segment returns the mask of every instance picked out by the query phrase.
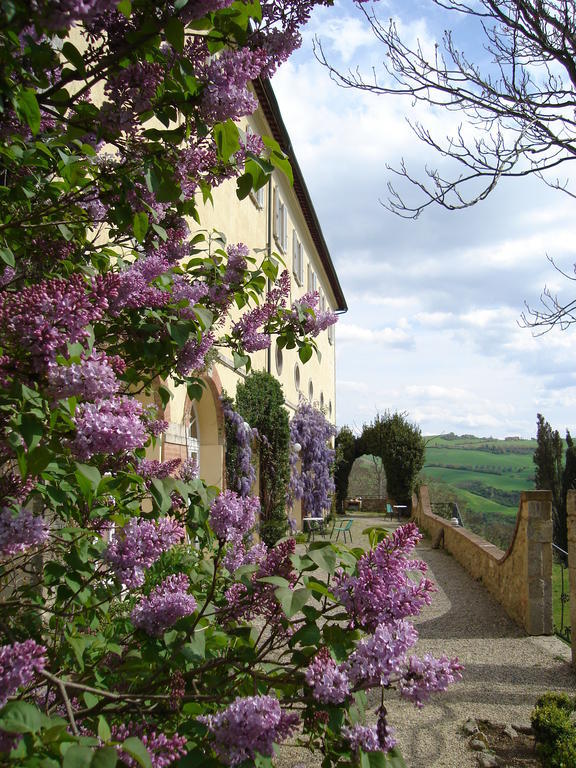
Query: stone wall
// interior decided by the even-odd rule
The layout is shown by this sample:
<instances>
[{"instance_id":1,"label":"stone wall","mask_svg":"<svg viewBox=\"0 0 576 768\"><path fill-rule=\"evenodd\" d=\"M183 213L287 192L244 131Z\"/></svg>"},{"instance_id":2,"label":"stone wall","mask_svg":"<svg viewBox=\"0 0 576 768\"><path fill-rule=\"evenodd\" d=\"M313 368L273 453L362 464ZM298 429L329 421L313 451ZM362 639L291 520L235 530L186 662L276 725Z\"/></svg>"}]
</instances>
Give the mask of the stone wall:
<instances>
[{"instance_id":1,"label":"stone wall","mask_svg":"<svg viewBox=\"0 0 576 768\"><path fill-rule=\"evenodd\" d=\"M530 635L553 635L552 602L552 516L551 493L547 491L522 492L514 538L506 553L470 531L453 525L447 520L433 514L431 510L428 490L425 486L420 489L417 503L413 503L413 517L421 530L431 538L433 546L441 546L451 553L472 577L480 581L502 606L511 618L519 624Z\"/></svg>"}]
</instances>

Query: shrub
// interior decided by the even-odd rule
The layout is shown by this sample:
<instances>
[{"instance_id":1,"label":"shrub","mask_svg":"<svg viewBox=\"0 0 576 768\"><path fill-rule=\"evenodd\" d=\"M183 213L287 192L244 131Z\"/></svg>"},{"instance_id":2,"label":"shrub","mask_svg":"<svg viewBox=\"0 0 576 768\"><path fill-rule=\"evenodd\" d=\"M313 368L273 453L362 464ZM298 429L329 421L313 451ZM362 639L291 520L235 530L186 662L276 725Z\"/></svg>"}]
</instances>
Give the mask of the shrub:
<instances>
[{"instance_id":1,"label":"shrub","mask_svg":"<svg viewBox=\"0 0 576 768\"><path fill-rule=\"evenodd\" d=\"M531 717L532 726L538 750L547 768L572 768L576 763L574 759L576 755L576 729L572 716L576 708L576 700L564 693L547 693L538 699Z\"/></svg>"}]
</instances>

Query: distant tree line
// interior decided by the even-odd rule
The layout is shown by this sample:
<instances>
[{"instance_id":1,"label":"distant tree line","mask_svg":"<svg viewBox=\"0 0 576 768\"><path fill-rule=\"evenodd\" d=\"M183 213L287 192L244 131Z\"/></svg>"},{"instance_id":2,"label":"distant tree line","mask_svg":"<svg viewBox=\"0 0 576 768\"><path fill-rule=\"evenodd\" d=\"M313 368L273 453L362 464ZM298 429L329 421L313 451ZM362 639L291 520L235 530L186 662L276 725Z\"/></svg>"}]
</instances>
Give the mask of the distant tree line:
<instances>
[{"instance_id":1,"label":"distant tree line","mask_svg":"<svg viewBox=\"0 0 576 768\"><path fill-rule=\"evenodd\" d=\"M576 447L568 429L566 433L566 448L564 452L564 443L558 431L552 429L550 425L541 414L537 414L537 446L533 459L536 466L535 481L535 489L540 490L550 490L552 494L553 520L554 526L554 543L563 550L567 551L567 496L568 490L576 488Z\"/></svg>"}]
</instances>

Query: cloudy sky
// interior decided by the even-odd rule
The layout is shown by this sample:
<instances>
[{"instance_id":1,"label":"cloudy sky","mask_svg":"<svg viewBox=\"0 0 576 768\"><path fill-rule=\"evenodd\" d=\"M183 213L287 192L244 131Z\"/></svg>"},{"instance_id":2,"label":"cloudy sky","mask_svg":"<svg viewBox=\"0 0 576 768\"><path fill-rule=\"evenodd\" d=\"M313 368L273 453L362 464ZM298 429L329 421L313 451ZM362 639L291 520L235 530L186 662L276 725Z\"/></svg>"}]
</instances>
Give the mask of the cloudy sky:
<instances>
[{"instance_id":1,"label":"cloudy sky","mask_svg":"<svg viewBox=\"0 0 576 768\"><path fill-rule=\"evenodd\" d=\"M554 331L538 338L518 324L525 302L537 308L544 285L568 300L576 286L558 274L546 256L570 273L576 260L575 201L533 179L503 183L486 201L468 210L451 212L429 207L416 221L400 219L381 206L391 176L386 164L397 166L403 157L413 174L423 178L426 162L438 165L410 131L405 118L420 119L441 138L457 125L458 115L416 107L406 99L339 88L313 55L313 40L318 35L331 62L339 69L378 65L384 54L353 2L337 0L333 8L317 8L304 34L304 46L273 78L273 85L350 308L337 325L337 421L359 429L379 411L406 411L426 435L450 431L495 437L535 435L536 414L541 411L554 428L576 430L576 332ZM383 0L377 5L384 19L394 15L408 37L430 48L445 27L454 27L453 14L430 13L430 0ZM465 43L471 41L464 28L455 28Z\"/></svg>"}]
</instances>

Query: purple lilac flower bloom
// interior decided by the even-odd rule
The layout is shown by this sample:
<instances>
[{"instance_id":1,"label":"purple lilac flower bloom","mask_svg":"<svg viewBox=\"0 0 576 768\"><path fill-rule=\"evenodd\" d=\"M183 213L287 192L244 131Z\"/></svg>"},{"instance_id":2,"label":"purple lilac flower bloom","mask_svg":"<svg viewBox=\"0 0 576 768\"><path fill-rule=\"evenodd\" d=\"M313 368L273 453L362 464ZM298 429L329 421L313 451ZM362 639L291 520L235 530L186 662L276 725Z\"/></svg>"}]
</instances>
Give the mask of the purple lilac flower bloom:
<instances>
[{"instance_id":1,"label":"purple lilac flower bloom","mask_svg":"<svg viewBox=\"0 0 576 768\"><path fill-rule=\"evenodd\" d=\"M88 459L98 453L110 454L142 447L148 441L148 434L142 418L144 412L142 404L132 397L122 396L115 396L108 399L98 399L93 403L83 403L78 407L74 420L76 428L76 436L71 442L71 447L74 454L82 459Z\"/></svg>"},{"instance_id":2,"label":"purple lilac flower bloom","mask_svg":"<svg viewBox=\"0 0 576 768\"><path fill-rule=\"evenodd\" d=\"M314 337L318 336L320 332L337 322L338 318L336 314L330 310L321 310L318 308L319 300L319 292L310 292L305 294L292 304L291 311L288 318L289 322L297 329L302 328L305 334Z\"/></svg>"},{"instance_id":3,"label":"purple lilac flower bloom","mask_svg":"<svg viewBox=\"0 0 576 768\"><path fill-rule=\"evenodd\" d=\"M171 517L164 517L154 522L136 518L132 518L109 544L103 554L104 559L110 563L119 581L130 588L140 587L143 583L145 578L145 570L158 560L161 554L182 541L185 535L184 527Z\"/></svg>"},{"instance_id":4,"label":"purple lilac flower bloom","mask_svg":"<svg viewBox=\"0 0 576 768\"><path fill-rule=\"evenodd\" d=\"M285 307L286 300L290 291L290 277L288 272L284 269L274 288L269 291L263 304L244 314L238 322L233 325L233 336L237 337L247 352L253 352L270 347L270 338L265 329L266 325L277 312Z\"/></svg>"},{"instance_id":5,"label":"purple lilac flower bloom","mask_svg":"<svg viewBox=\"0 0 576 768\"><path fill-rule=\"evenodd\" d=\"M243 498L233 491L227 490L218 495L211 505L209 520L210 526L220 541L240 541L245 534L255 525L255 517L260 509L260 503L258 497L249 497Z\"/></svg>"},{"instance_id":6,"label":"purple lilac flower bloom","mask_svg":"<svg viewBox=\"0 0 576 768\"><path fill-rule=\"evenodd\" d=\"M461 679L463 667L456 658L450 659L444 655L439 659L426 654L421 658L411 656L406 663L402 677L398 683L398 689L401 696L411 701L420 709L429 698L432 693L446 690L448 685Z\"/></svg>"},{"instance_id":7,"label":"purple lilac flower bloom","mask_svg":"<svg viewBox=\"0 0 576 768\"><path fill-rule=\"evenodd\" d=\"M260 567L252 577L252 588L250 593L242 583L233 584L226 592L226 606L221 613L224 621L230 618L249 620L256 616L263 616L269 622L278 624L284 615L275 595L275 586L261 581L262 577L273 576L279 576L286 579L292 587L297 578L291 559L295 551L295 539L288 539L279 543L268 551L265 557L260 563ZM275 631L282 631L277 625Z\"/></svg>"},{"instance_id":8,"label":"purple lilac flower bloom","mask_svg":"<svg viewBox=\"0 0 576 768\"><path fill-rule=\"evenodd\" d=\"M23 642L16 642L10 645L0 646L0 709L5 705L9 697L15 693L17 689L30 683L37 672L43 670L47 662L45 654L47 649L30 639Z\"/></svg>"},{"instance_id":9,"label":"purple lilac flower bloom","mask_svg":"<svg viewBox=\"0 0 576 768\"><path fill-rule=\"evenodd\" d=\"M164 768L183 756L187 753L186 746L187 739L175 732L171 737L155 730L153 724L145 722L137 724L130 723L112 726L112 740L122 742L128 738L134 736L140 739L148 751L153 768ZM136 760L118 748L119 755L124 763L132 768L137 768L138 764Z\"/></svg>"},{"instance_id":10,"label":"purple lilac flower bloom","mask_svg":"<svg viewBox=\"0 0 576 768\"><path fill-rule=\"evenodd\" d=\"M199 468L197 460L194 456L183 461L178 471L178 477L184 482L190 482L199 477Z\"/></svg>"},{"instance_id":11,"label":"purple lilac flower bloom","mask_svg":"<svg viewBox=\"0 0 576 768\"><path fill-rule=\"evenodd\" d=\"M66 398L74 396L91 401L101 398L111 397L117 393L120 385L113 367L105 352L93 352L88 355L84 355L81 362L66 366L54 364L49 364L48 375L48 388L51 395L58 399Z\"/></svg>"},{"instance_id":12,"label":"purple lilac flower bloom","mask_svg":"<svg viewBox=\"0 0 576 768\"><path fill-rule=\"evenodd\" d=\"M171 460L163 462L156 460L141 459L137 467L138 474L147 479L152 478L158 478L163 479L171 476L176 469L180 466L181 462L180 458L176 458Z\"/></svg>"},{"instance_id":13,"label":"purple lilac flower bloom","mask_svg":"<svg viewBox=\"0 0 576 768\"><path fill-rule=\"evenodd\" d=\"M253 113L258 105L256 98L249 90L247 86L249 82L258 76L266 61L266 55L261 51L242 48L223 50L220 55L209 60L202 77L206 82L201 101L201 111L204 119L210 123L221 121L230 118L235 119Z\"/></svg>"},{"instance_id":14,"label":"purple lilac flower bloom","mask_svg":"<svg viewBox=\"0 0 576 768\"><path fill-rule=\"evenodd\" d=\"M382 751L376 727L372 726L366 726L357 724L352 726L344 726L342 729L342 735L347 740L354 751L361 750L365 752L375 752Z\"/></svg>"},{"instance_id":15,"label":"purple lilac flower bloom","mask_svg":"<svg viewBox=\"0 0 576 768\"><path fill-rule=\"evenodd\" d=\"M379 624L417 614L423 605L431 603L431 594L436 588L430 580L423 578L417 583L408 576L408 571L425 570L425 564L420 561L408 559L407 555L411 552L420 536L416 527L412 522L395 530L393 535L379 543L376 548L365 553L358 562L356 568L356 576L340 572L336 574L333 590L335 594L351 614L352 622L365 629L373 631Z\"/></svg>"},{"instance_id":16,"label":"purple lilac flower bloom","mask_svg":"<svg viewBox=\"0 0 576 768\"><path fill-rule=\"evenodd\" d=\"M190 583L187 576L181 573L167 578L153 590L149 597L145 597L136 605L131 614L131 620L135 627L143 630L151 636L159 636L179 619L193 613L197 607L196 599L187 593Z\"/></svg>"},{"instance_id":17,"label":"purple lilac flower bloom","mask_svg":"<svg viewBox=\"0 0 576 768\"><path fill-rule=\"evenodd\" d=\"M206 367L205 356L214 344L214 335L210 332L205 332L200 341L194 338L189 339L179 351L176 366L177 371L182 375L187 375L193 372L201 372Z\"/></svg>"},{"instance_id":18,"label":"purple lilac flower bloom","mask_svg":"<svg viewBox=\"0 0 576 768\"><path fill-rule=\"evenodd\" d=\"M246 550L244 543L233 541L230 546L223 560L224 567L231 573L235 571L240 567L244 565L255 564L262 564L268 553L268 548L264 542L253 545L250 549Z\"/></svg>"},{"instance_id":19,"label":"purple lilac flower bloom","mask_svg":"<svg viewBox=\"0 0 576 768\"><path fill-rule=\"evenodd\" d=\"M31 547L45 543L48 538L49 529L47 523L42 517L33 515L30 509L21 509L16 515L7 507L0 509L0 555L12 555L26 550Z\"/></svg>"},{"instance_id":20,"label":"purple lilac flower bloom","mask_svg":"<svg viewBox=\"0 0 576 768\"><path fill-rule=\"evenodd\" d=\"M35 371L43 371L58 353L67 353L68 343L84 342L89 334L88 325L101 318L108 305L107 297L91 291L82 275L75 274L67 279L53 279L25 287L17 292L4 292L0 305L0 324L4 330L5 338L29 354Z\"/></svg>"},{"instance_id":21,"label":"purple lilac flower bloom","mask_svg":"<svg viewBox=\"0 0 576 768\"><path fill-rule=\"evenodd\" d=\"M363 639L359 642L355 650L344 664L343 667L354 684L364 682L373 685L387 686L394 675L398 675L405 660L405 652L417 642L418 634L410 622L403 620L395 620L389 623L378 625L373 635Z\"/></svg>"},{"instance_id":22,"label":"purple lilac flower bloom","mask_svg":"<svg viewBox=\"0 0 576 768\"><path fill-rule=\"evenodd\" d=\"M237 284L241 282L243 277L244 272L247 268L247 258L249 254L249 248L243 243L227 246L228 261L223 281L226 285Z\"/></svg>"},{"instance_id":23,"label":"purple lilac flower bloom","mask_svg":"<svg viewBox=\"0 0 576 768\"><path fill-rule=\"evenodd\" d=\"M0 754L4 753L8 753L14 748L15 748L22 737L20 734L9 733L2 730L0 730Z\"/></svg>"},{"instance_id":24,"label":"purple lilac flower bloom","mask_svg":"<svg viewBox=\"0 0 576 768\"><path fill-rule=\"evenodd\" d=\"M298 714L283 712L277 699L269 695L249 697L238 697L223 711L213 715L197 717L199 721L208 727L214 738L214 748L219 757L229 766L235 766L247 759L254 759L257 753L269 758L274 754L273 746L290 736L299 721Z\"/></svg>"},{"instance_id":25,"label":"purple lilac flower bloom","mask_svg":"<svg viewBox=\"0 0 576 768\"><path fill-rule=\"evenodd\" d=\"M312 688L312 694L314 698L322 703L338 704L346 700L350 694L350 681L344 667L336 664L332 658L328 649L324 647L318 652L305 672L306 683Z\"/></svg>"}]
</instances>

